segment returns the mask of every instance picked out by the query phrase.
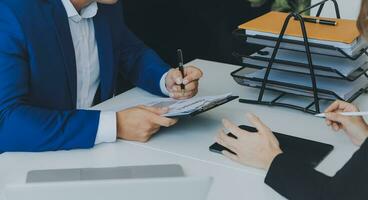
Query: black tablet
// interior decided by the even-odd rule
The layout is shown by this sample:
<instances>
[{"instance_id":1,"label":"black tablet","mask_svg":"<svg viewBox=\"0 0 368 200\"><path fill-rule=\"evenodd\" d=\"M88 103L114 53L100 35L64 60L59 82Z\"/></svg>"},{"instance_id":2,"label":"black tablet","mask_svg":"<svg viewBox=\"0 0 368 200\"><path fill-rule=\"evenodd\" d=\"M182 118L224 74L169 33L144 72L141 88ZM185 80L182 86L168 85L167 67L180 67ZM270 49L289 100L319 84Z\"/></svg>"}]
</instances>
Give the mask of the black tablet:
<instances>
[{"instance_id":1,"label":"black tablet","mask_svg":"<svg viewBox=\"0 0 368 200\"><path fill-rule=\"evenodd\" d=\"M280 144L282 151L296 157L301 160L315 167L335 148L331 145L314 141L309 140L291 136L279 133L273 132ZM224 150L226 150L232 153L230 150L224 147L217 143L214 143L209 149L213 152L220 153ZM238 126L242 129L251 132L256 132L257 130L256 128L247 126ZM237 137L230 133L228 135L234 138Z\"/></svg>"}]
</instances>

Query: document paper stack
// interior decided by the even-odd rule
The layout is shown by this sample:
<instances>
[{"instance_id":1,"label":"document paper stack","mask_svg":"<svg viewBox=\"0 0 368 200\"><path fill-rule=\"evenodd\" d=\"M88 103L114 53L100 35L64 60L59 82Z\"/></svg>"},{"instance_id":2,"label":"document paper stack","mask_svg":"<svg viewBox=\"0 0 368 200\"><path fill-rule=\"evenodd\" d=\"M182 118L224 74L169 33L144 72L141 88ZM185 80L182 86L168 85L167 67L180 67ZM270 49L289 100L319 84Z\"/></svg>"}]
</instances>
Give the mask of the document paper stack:
<instances>
[{"instance_id":1,"label":"document paper stack","mask_svg":"<svg viewBox=\"0 0 368 200\"><path fill-rule=\"evenodd\" d=\"M328 19L337 21L337 26L331 26L313 23L305 23L311 54L319 100L324 100L333 101L337 99L348 101L352 101L365 91L368 86L368 80L366 74L368 67L368 57L365 53L368 46L367 42L361 37L356 26L356 21L340 19ZM312 82L312 76L302 32L299 20L291 19L285 33L284 37L278 50L267 81L266 89L294 95L309 97L314 97ZM257 88L261 87L277 41L283 25L288 14L279 12L271 12L238 27L244 31L248 43L264 46L261 50L249 56L243 56L242 61L244 67L232 73L233 76L238 83L244 85Z\"/></svg>"}]
</instances>

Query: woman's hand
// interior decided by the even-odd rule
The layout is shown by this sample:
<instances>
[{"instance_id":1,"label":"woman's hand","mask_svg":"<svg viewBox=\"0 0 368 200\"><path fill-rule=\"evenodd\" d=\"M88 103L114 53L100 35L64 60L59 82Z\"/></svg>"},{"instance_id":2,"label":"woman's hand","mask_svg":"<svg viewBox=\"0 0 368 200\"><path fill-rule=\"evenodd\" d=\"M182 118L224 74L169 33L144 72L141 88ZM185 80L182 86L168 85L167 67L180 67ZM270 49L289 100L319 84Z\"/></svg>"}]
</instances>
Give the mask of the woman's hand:
<instances>
[{"instance_id":1,"label":"woman's hand","mask_svg":"<svg viewBox=\"0 0 368 200\"><path fill-rule=\"evenodd\" d=\"M359 112L359 109L354 105L346 102L340 101L336 101L328 107L325 111L326 115L326 122L328 126L331 126L333 130L337 132L337 131L344 130L351 140L355 144L359 146L363 143L368 136L368 127L366 123L362 117L358 117L344 116L338 113L345 112Z\"/></svg>"},{"instance_id":2,"label":"woman's hand","mask_svg":"<svg viewBox=\"0 0 368 200\"><path fill-rule=\"evenodd\" d=\"M252 114L248 114L247 117L250 122L255 126L258 132L254 133L246 131L241 129L237 126L227 120L223 120L223 124L225 128L238 138L236 139L229 137L222 129L216 139L218 143L229 149L237 155L231 153L227 151L222 152L225 156L233 160L242 164L263 169L268 170L272 162L276 156L282 152L279 146L279 142L268 127L261 122L260 119Z\"/></svg>"}]
</instances>

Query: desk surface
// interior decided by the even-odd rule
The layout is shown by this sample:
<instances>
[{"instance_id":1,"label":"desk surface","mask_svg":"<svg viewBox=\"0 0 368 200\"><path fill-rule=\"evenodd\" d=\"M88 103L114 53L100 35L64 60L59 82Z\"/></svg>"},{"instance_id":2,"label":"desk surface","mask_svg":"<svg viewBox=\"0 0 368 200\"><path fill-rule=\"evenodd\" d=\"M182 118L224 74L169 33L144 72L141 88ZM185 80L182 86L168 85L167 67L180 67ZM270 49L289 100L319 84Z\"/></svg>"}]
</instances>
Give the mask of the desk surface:
<instances>
[{"instance_id":1,"label":"desk surface","mask_svg":"<svg viewBox=\"0 0 368 200\"><path fill-rule=\"evenodd\" d=\"M69 168L84 167L104 167L128 165L162 164L177 163L182 165L187 176L211 176L216 179L210 192L209 200L235 199L284 199L263 183L265 175L264 171L242 166L226 159L222 156L208 151L208 147L214 142L214 138L221 126L221 118L227 118L239 124L250 125L245 119L245 112L251 112L257 114L274 131L331 144L335 146L334 151L318 166L318 170L332 176L351 156L356 149L345 135L333 133L329 128L325 126L324 121L311 115L297 111L283 108L244 104L234 101L196 117L182 120L179 124L171 128L163 129L146 144L123 141L115 143L98 145L94 149L38 153L7 153L0 155L0 190L8 183L24 183L27 171L34 169ZM239 67L230 65L200 60L196 60L188 64L197 66L204 71L204 76L200 84L200 95L214 95L231 92L242 97L248 97L257 95L257 90L237 85L230 77L230 73ZM118 110L140 98L152 96L141 89L136 88L127 92L97 106L96 109L107 110ZM368 105L363 103L368 100L367 95L363 95L355 103L363 110L368 110Z\"/></svg>"}]
</instances>

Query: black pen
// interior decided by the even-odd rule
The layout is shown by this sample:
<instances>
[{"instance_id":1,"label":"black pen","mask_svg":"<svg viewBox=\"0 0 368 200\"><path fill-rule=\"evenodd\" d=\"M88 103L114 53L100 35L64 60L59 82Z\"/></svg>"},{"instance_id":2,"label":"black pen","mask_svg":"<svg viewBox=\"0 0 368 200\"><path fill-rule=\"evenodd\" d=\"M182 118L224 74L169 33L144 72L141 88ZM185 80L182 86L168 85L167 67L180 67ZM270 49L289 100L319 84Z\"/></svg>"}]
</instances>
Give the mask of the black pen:
<instances>
[{"instance_id":1,"label":"black pen","mask_svg":"<svg viewBox=\"0 0 368 200\"><path fill-rule=\"evenodd\" d=\"M185 76L184 70L184 67L183 54L181 49L178 49L177 52L179 65L178 66L180 71L182 75L183 80ZM185 91L185 86L182 82L181 84L181 90L184 91Z\"/></svg>"},{"instance_id":2,"label":"black pen","mask_svg":"<svg viewBox=\"0 0 368 200\"><path fill-rule=\"evenodd\" d=\"M304 18L302 19L306 22L319 24L324 25L335 26L337 25L337 21L327 20L320 19L310 18ZM297 18L294 19L297 20Z\"/></svg>"}]
</instances>

